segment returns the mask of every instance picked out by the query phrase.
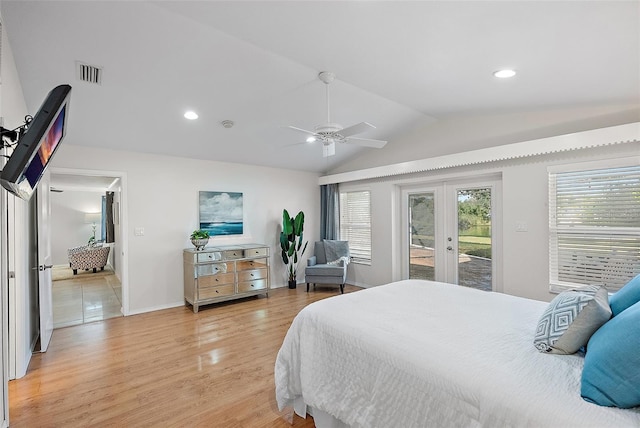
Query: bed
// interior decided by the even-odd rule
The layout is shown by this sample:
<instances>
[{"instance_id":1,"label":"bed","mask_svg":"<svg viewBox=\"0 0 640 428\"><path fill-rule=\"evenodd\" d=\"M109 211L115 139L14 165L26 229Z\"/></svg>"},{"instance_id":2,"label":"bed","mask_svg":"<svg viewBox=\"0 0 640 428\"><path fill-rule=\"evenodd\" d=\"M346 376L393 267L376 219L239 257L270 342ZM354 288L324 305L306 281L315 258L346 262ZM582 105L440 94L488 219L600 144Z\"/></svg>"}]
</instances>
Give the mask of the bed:
<instances>
[{"instance_id":1,"label":"bed","mask_svg":"<svg viewBox=\"0 0 640 428\"><path fill-rule=\"evenodd\" d=\"M640 426L640 408L624 409L603 407L584 401L580 395L580 380L584 358L582 354L558 355L540 353L532 346L536 324L549 303L429 281L405 280L327 299L309 305L297 315L289 329L277 356L275 368L276 397L280 411L291 406L302 417L312 413L317 426L388 427L462 426L466 427L551 426L567 427Z\"/></svg>"}]
</instances>

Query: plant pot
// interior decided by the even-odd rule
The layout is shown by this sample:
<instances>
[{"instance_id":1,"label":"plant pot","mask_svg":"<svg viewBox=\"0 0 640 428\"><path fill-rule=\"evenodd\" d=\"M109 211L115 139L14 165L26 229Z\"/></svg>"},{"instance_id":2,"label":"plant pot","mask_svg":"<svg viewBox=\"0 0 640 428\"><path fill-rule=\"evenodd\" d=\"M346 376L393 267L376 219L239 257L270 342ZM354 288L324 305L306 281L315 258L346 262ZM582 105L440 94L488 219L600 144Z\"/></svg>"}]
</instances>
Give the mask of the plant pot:
<instances>
[{"instance_id":1,"label":"plant pot","mask_svg":"<svg viewBox=\"0 0 640 428\"><path fill-rule=\"evenodd\" d=\"M288 283L288 288L291 289L296 289L297 285L296 280L289 280Z\"/></svg>"},{"instance_id":2,"label":"plant pot","mask_svg":"<svg viewBox=\"0 0 640 428\"><path fill-rule=\"evenodd\" d=\"M206 246L208 244L209 240L208 238L203 238L205 239L191 239L191 243L196 247L196 251L198 251L203 250Z\"/></svg>"}]
</instances>

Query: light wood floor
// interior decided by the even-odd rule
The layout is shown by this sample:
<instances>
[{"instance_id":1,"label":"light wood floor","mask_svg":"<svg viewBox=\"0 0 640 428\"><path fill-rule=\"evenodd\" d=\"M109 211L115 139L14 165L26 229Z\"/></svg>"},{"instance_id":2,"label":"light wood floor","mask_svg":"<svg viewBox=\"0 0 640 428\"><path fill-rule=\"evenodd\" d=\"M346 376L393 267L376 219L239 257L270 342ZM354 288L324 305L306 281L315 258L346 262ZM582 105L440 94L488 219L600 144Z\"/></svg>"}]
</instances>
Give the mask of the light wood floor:
<instances>
[{"instance_id":1,"label":"light wood floor","mask_svg":"<svg viewBox=\"0 0 640 428\"><path fill-rule=\"evenodd\" d=\"M273 373L276 355L289 326L300 309L312 302L340 294L336 287L319 288L307 293L302 285L295 290L284 288L272 290L268 298L261 297L203 307L197 314L183 307L69 327L55 330L48 352L33 356L26 377L9 382L10 427L254 427L290 427L277 410ZM293 427L313 427L313 421L294 416ZM357 287L346 285L345 292L358 291Z\"/></svg>"}]
</instances>

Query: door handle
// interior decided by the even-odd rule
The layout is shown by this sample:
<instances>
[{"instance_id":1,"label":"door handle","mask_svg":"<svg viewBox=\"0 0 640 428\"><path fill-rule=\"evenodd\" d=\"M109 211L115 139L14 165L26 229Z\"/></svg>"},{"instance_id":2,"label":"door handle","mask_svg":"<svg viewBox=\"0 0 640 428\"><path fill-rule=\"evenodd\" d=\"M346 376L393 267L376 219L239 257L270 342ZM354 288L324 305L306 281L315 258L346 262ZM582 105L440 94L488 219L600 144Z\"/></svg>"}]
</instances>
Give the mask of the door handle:
<instances>
[{"instance_id":1,"label":"door handle","mask_svg":"<svg viewBox=\"0 0 640 428\"><path fill-rule=\"evenodd\" d=\"M37 269L40 271L43 271L47 269L50 269L54 266L52 265L39 265Z\"/></svg>"},{"instance_id":2,"label":"door handle","mask_svg":"<svg viewBox=\"0 0 640 428\"><path fill-rule=\"evenodd\" d=\"M449 251L452 251L453 249L453 247L452 246L448 246L445 248Z\"/></svg>"}]
</instances>

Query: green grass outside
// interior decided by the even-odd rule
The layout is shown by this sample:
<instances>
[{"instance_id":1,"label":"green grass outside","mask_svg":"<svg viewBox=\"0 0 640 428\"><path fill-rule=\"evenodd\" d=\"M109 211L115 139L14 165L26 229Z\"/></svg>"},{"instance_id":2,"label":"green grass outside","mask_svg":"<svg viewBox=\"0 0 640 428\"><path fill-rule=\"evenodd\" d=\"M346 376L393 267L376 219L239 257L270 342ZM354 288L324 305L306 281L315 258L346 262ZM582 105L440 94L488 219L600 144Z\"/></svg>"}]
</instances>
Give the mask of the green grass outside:
<instances>
[{"instance_id":1,"label":"green grass outside","mask_svg":"<svg viewBox=\"0 0 640 428\"><path fill-rule=\"evenodd\" d=\"M466 254L490 259L492 258L491 243L491 237L473 236L459 236L459 252ZM435 242L433 236L417 235L412 235L412 242L416 245L433 248Z\"/></svg>"},{"instance_id":2,"label":"green grass outside","mask_svg":"<svg viewBox=\"0 0 640 428\"><path fill-rule=\"evenodd\" d=\"M459 242L459 252L466 254L484 258L491 259L492 257L491 244L483 244L463 242Z\"/></svg>"},{"instance_id":3,"label":"green grass outside","mask_svg":"<svg viewBox=\"0 0 640 428\"><path fill-rule=\"evenodd\" d=\"M489 237L473 236L459 236L459 242L461 243L478 244L491 245L491 238Z\"/></svg>"}]
</instances>

